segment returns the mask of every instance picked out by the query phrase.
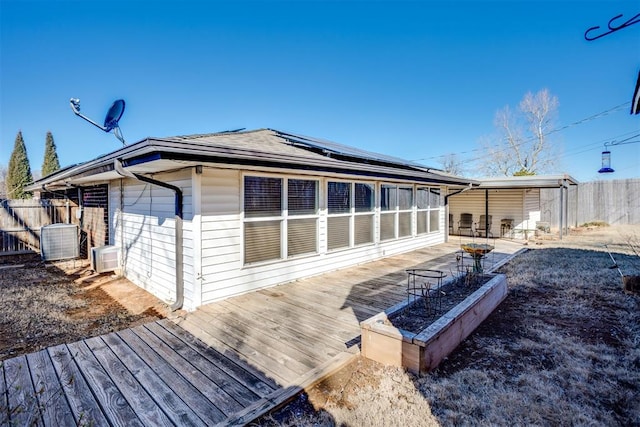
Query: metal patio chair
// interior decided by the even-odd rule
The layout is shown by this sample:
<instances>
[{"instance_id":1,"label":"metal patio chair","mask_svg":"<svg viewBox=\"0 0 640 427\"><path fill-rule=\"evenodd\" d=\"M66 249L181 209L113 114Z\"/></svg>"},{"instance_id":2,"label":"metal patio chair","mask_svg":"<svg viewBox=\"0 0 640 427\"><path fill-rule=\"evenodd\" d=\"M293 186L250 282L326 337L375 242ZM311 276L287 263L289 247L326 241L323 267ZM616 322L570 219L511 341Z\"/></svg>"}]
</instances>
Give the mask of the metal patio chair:
<instances>
[{"instance_id":1,"label":"metal patio chair","mask_svg":"<svg viewBox=\"0 0 640 427\"><path fill-rule=\"evenodd\" d=\"M490 230L491 229L492 217L491 215L481 215L480 220L476 225L475 231L476 231L480 237L481 233L484 233L485 237L489 236L493 237L493 235Z\"/></svg>"},{"instance_id":2,"label":"metal patio chair","mask_svg":"<svg viewBox=\"0 0 640 427\"><path fill-rule=\"evenodd\" d=\"M463 229L464 230L468 230L469 234L469 236L473 236L473 215L469 213L461 213L460 215L460 219L458 223L458 233L461 234Z\"/></svg>"}]
</instances>

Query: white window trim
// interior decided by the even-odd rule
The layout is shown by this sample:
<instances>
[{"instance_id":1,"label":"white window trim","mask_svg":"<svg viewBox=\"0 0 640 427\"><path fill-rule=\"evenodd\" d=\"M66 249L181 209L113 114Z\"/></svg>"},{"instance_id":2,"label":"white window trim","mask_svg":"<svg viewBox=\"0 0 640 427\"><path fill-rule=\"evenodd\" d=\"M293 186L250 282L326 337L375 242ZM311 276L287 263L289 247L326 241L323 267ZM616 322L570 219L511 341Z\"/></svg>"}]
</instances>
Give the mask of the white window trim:
<instances>
[{"instance_id":1,"label":"white window trim","mask_svg":"<svg viewBox=\"0 0 640 427\"><path fill-rule=\"evenodd\" d=\"M327 178L324 183L323 188L324 200L326 204L324 207L326 214L326 234L325 249L327 253L333 253L346 250L363 247L370 246L377 244L377 232L378 227L377 210L379 195L378 187L374 181L339 179ZM330 182L338 182L350 184L350 208L348 213L330 214L328 206L329 200L328 187ZM349 246L332 249L328 249L329 231L328 223L329 218L344 217L349 217ZM370 211L364 212L356 212L355 199L355 188L356 184L364 184L372 186L373 190L374 204ZM372 216L373 219L372 241L355 245L355 216Z\"/></svg>"},{"instance_id":2,"label":"white window trim","mask_svg":"<svg viewBox=\"0 0 640 427\"><path fill-rule=\"evenodd\" d=\"M299 176L263 173L259 172L248 172L242 172L240 181L241 225L241 256L242 268L250 268L258 266L280 263L290 260L316 256L321 253L320 236L320 218L322 214L322 179L318 177L301 175ZM251 217L245 217L245 176L253 177L276 178L282 180L281 198L282 202L282 214L277 216ZM266 222L269 221L280 221L280 258L247 263L245 257L245 229L244 224L254 222ZM317 182L317 190L318 204L316 214L296 215L288 216L288 188L289 180L305 180ZM292 220L316 218L316 251L311 253L288 256L288 221L290 217Z\"/></svg>"}]
</instances>

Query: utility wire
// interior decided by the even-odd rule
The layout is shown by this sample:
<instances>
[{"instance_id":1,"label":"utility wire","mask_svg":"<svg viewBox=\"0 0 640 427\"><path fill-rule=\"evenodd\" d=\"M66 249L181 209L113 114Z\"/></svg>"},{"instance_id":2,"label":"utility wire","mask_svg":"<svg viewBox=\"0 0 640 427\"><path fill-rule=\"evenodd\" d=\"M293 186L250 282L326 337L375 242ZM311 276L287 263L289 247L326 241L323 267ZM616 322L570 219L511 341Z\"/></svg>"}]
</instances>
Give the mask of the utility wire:
<instances>
[{"instance_id":1,"label":"utility wire","mask_svg":"<svg viewBox=\"0 0 640 427\"><path fill-rule=\"evenodd\" d=\"M562 131L567 129L605 116L628 107L631 102L626 102L616 106L595 114L571 123L551 130L542 135L545 136ZM461 163L469 163L481 160L486 157L492 156L492 154L483 154L483 155L473 158L461 161ZM448 153L444 155L434 156L413 160L414 161L421 161L442 158L454 153ZM486 150L483 148L476 148L471 150L455 153L457 155L462 155ZM520 142L515 145L519 146L538 139L535 137L531 137ZM512 147L506 147L501 150L496 151L507 151Z\"/></svg>"}]
</instances>

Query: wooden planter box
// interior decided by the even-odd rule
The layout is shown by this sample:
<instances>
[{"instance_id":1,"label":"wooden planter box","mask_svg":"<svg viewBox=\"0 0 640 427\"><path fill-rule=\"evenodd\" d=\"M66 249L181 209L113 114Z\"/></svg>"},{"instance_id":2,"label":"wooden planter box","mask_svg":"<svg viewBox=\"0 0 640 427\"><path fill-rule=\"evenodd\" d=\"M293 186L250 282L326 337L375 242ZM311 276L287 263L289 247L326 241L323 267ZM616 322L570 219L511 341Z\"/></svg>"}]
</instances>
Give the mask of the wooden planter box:
<instances>
[{"instance_id":1,"label":"wooden planter box","mask_svg":"<svg viewBox=\"0 0 640 427\"><path fill-rule=\"evenodd\" d=\"M448 355L507 297L507 283L505 274L495 274L494 277L460 303L417 334L393 327L385 324L387 317L404 308L408 302L401 303L362 322L361 327L363 356L383 364L402 367L420 375L433 369Z\"/></svg>"}]
</instances>

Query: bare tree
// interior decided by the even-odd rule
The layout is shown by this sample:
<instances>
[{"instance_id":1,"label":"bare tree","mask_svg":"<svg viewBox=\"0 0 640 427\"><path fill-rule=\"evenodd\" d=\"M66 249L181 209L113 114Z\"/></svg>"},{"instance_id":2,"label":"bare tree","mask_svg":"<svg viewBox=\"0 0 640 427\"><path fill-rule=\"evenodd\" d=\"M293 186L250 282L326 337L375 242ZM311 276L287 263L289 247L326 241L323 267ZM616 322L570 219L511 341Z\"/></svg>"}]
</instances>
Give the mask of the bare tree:
<instances>
[{"instance_id":1,"label":"bare tree","mask_svg":"<svg viewBox=\"0 0 640 427\"><path fill-rule=\"evenodd\" d=\"M497 111L494 120L494 124L498 132L499 137L480 140L486 154L480 161L480 168L490 176L502 175L506 176L521 175L535 175L551 171L556 164L555 150L548 136L556 120L559 103L557 97L551 94L546 88L534 94L528 92L520 102L517 113L512 111L509 106Z\"/></svg>"},{"instance_id":2,"label":"bare tree","mask_svg":"<svg viewBox=\"0 0 640 427\"><path fill-rule=\"evenodd\" d=\"M451 153L446 155L442 156L440 162L442 166L442 170L450 174L455 175L459 175L457 176L463 175L463 167L462 162L459 158L457 154Z\"/></svg>"}]
</instances>

